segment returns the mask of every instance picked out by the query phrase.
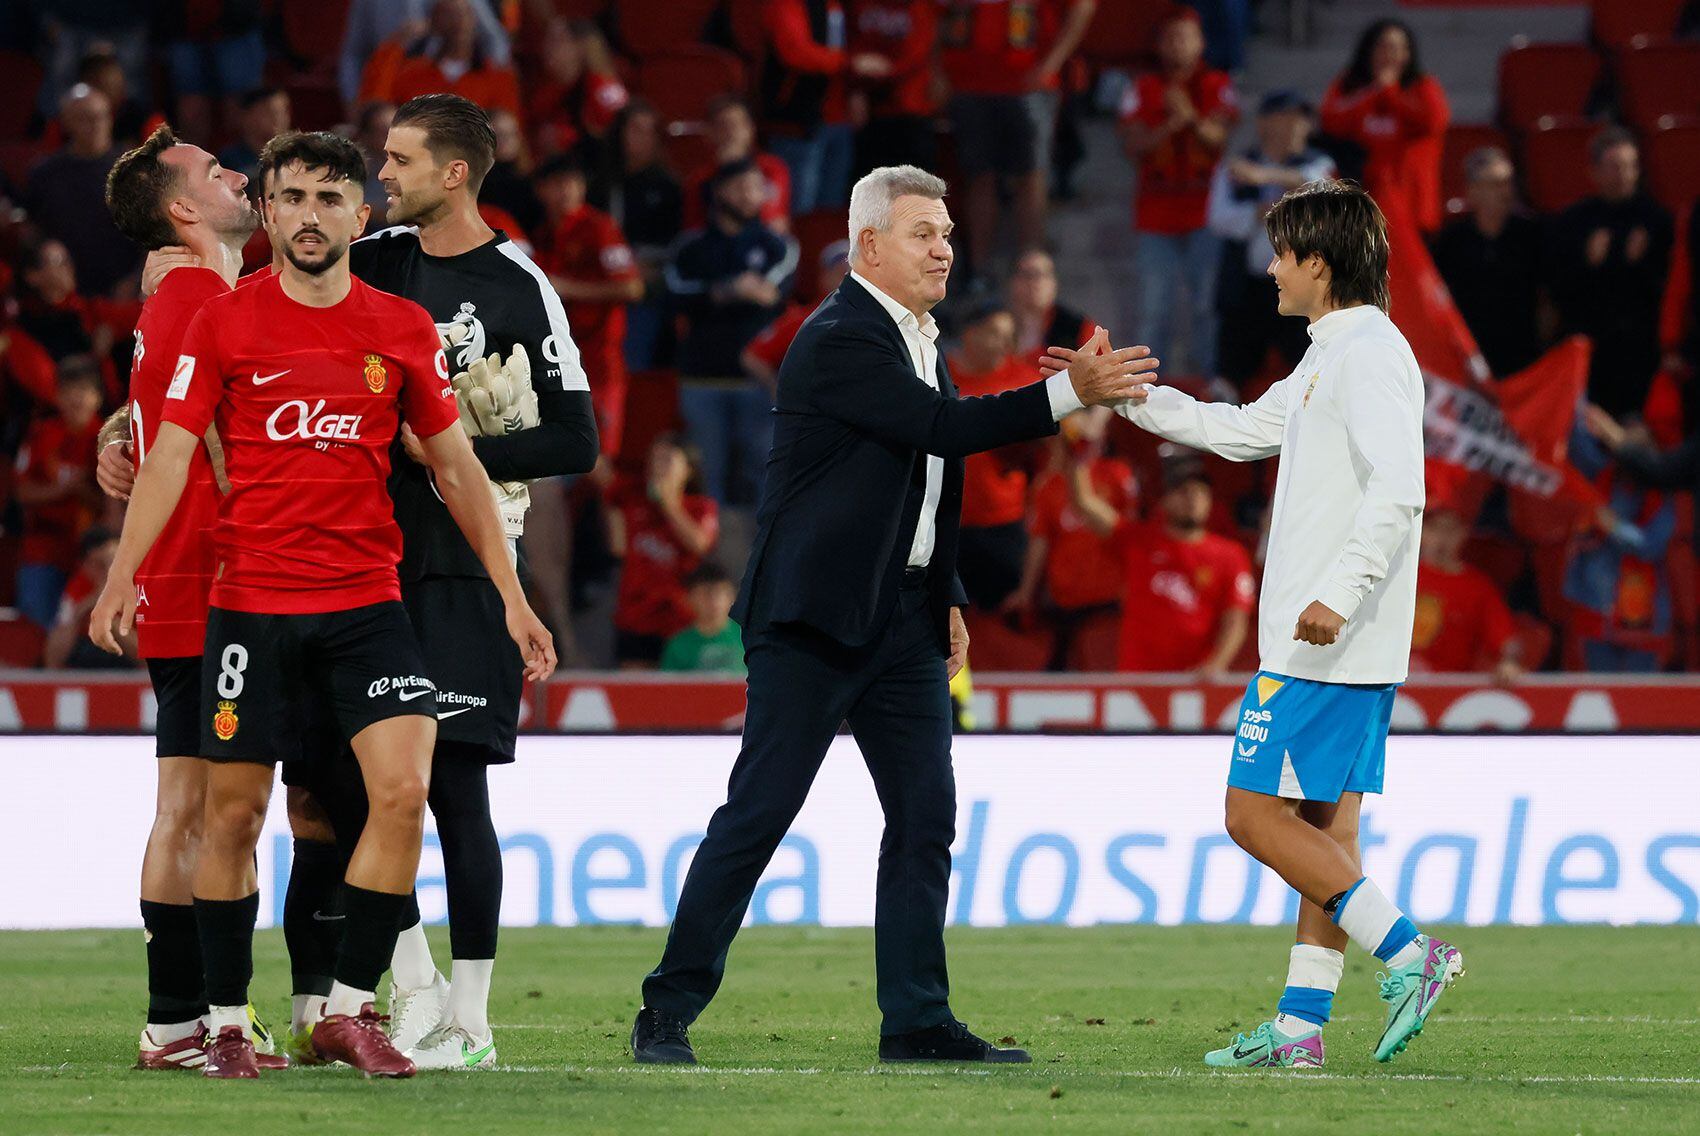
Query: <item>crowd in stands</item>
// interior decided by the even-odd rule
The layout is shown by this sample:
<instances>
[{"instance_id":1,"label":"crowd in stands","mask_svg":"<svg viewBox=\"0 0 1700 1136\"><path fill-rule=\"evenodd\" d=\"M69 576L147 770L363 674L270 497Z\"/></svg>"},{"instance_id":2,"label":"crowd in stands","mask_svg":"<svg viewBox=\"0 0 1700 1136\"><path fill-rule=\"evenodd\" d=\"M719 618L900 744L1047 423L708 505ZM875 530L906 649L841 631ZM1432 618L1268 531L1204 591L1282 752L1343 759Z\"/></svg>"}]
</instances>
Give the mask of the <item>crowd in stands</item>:
<instances>
[{"instance_id":1,"label":"crowd in stands","mask_svg":"<svg viewBox=\"0 0 1700 1136\"><path fill-rule=\"evenodd\" d=\"M1119 105L1137 280L1136 329L1164 362L1164 377L1207 397L1247 400L1289 371L1309 344L1302 322L1277 316L1262 217L1284 191L1321 176L1358 178L1423 233L1488 368L1497 380L1517 374L1565 336L1581 333L1595 344L1570 458L1599 506L1533 527L1518 501L1435 470L1423 545L1415 666L1432 671L1653 670L1699 665L1692 491L1700 477L1689 377L1700 358L1700 292L1690 281L1700 227L1672 158L1641 158L1670 132L1700 126L1646 117L1616 62L1644 49L1628 40L1565 46L1606 58L1579 104L1553 113L1589 115L1562 194L1541 156L1554 137L1581 137L1583 123L1528 115L1520 88L1503 122L1458 127L1410 29L1394 19L1368 27L1320 98L1287 89L1240 103L1235 75L1242 68L1253 0L47 0L0 19L0 56L15 90L36 91L0 115L0 442L11 457L0 537L0 663L80 667L107 664L77 634L109 559L122 508L94 488L95 430L123 397L138 310L139 252L115 231L102 198L114 158L163 120L251 174L264 141L286 128L339 129L364 149L374 228L383 222L382 143L396 106L420 92L457 91L489 109L498 140L480 199L489 222L529 251L562 298L597 407L604 462L573 484L539 486L525 553L540 604L578 665L735 671L742 667L730 611L771 431L769 408L786 347L814 306L849 270L844 207L859 173L880 164L921 163L952 182L958 240L951 299L940 313L952 375L965 396L1029 383L1045 346L1080 343L1113 314L1075 310L1047 249L1047 211L1076 192L1085 117ZM1050 442L977 455L968 464L960 568L979 668L1182 672L1212 678L1251 665L1261 535L1273 468L1237 467L1154 441L1106 413L1072 416ZM575 612L603 609L613 634L571 636ZM270 256L262 233L248 250L250 265Z\"/></svg>"}]
</instances>

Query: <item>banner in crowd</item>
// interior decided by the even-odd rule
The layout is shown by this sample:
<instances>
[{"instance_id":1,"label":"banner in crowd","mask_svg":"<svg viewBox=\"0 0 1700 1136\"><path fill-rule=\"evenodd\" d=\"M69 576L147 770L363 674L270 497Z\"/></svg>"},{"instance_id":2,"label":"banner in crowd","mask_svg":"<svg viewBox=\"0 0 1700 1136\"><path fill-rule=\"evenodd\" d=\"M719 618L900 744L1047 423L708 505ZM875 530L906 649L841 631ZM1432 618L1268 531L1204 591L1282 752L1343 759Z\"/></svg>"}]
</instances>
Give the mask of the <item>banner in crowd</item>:
<instances>
[{"instance_id":1,"label":"banner in crowd","mask_svg":"<svg viewBox=\"0 0 1700 1136\"><path fill-rule=\"evenodd\" d=\"M1488 476L1543 498L1580 488L1568 465L1567 448L1577 403L1586 388L1591 343L1581 335L1565 339L1521 372L1493 382L1486 363L1416 227L1395 208L1389 212L1391 316L1408 341L1423 372L1426 396L1424 420L1425 449L1429 458Z\"/></svg>"},{"instance_id":2,"label":"banner in crowd","mask_svg":"<svg viewBox=\"0 0 1700 1136\"><path fill-rule=\"evenodd\" d=\"M1385 796L1367 799L1361 825L1365 870L1420 923L1700 923L1700 766L1689 738L1618 738L1606 758L1594 738L1472 736L1392 739ZM965 737L956 742L957 814L949 920L956 925L1152 923L1290 923L1296 911L1295 894L1236 848L1222 830L1222 786L1230 755L1227 738ZM730 737L521 738L517 763L491 771L492 807L504 849L503 923L510 925L663 924L673 915L684 876L710 814L721 801L738 742ZM0 877L0 925L27 927L130 926L136 924L135 871L150 823L154 771L146 739L17 738L0 741L0 852L10 869ZM755 893L749 919L758 924L867 925L871 920L882 817L864 764L848 736L834 742L809 801ZM258 848L263 923L278 921L292 842L279 792ZM418 881L423 912L434 921L446 913L440 851L430 834Z\"/></svg>"},{"instance_id":3,"label":"banner in crowd","mask_svg":"<svg viewBox=\"0 0 1700 1136\"><path fill-rule=\"evenodd\" d=\"M1700 676L1537 675L1505 688L1478 676L1416 676L1399 690L1393 724L1396 732L1466 732L1499 731L1583 732L1650 731L1700 732ZM1200 683L1189 676L1118 674L976 674L969 709L976 731L1149 733L1227 730L1244 691L1244 681ZM522 728L534 732L737 732L742 724L745 690L742 680L702 676L583 672L562 674L541 687L529 686L522 707ZM153 728L156 705L145 675L70 678L37 671L0 672L0 733L149 732Z\"/></svg>"}]
</instances>

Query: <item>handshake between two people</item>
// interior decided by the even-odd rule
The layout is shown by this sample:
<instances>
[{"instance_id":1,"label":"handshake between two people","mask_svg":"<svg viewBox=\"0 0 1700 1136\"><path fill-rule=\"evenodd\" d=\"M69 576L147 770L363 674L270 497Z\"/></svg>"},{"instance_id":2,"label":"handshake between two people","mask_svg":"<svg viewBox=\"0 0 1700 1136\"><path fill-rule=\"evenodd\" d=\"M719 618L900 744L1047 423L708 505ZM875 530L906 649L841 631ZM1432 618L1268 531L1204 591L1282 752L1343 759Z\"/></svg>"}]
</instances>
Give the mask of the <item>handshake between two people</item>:
<instances>
[{"instance_id":1,"label":"handshake between two people","mask_svg":"<svg viewBox=\"0 0 1700 1136\"><path fill-rule=\"evenodd\" d=\"M1060 372L1066 372L1077 396L1085 406L1118 406L1143 403L1149 395L1149 384L1155 380L1160 363L1147 346L1139 345L1115 349L1110 342L1107 329L1096 325L1091 337L1077 349L1051 345L1039 362L1042 375L1047 379Z\"/></svg>"}]
</instances>

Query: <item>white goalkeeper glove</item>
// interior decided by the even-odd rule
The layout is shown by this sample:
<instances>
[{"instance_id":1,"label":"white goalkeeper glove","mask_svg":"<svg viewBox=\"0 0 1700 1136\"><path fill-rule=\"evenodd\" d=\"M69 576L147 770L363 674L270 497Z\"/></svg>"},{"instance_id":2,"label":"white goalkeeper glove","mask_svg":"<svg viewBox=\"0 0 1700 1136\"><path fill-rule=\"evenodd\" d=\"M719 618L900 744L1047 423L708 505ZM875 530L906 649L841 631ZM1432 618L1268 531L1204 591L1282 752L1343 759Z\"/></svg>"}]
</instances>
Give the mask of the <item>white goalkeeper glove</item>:
<instances>
[{"instance_id":1,"label":"white goalkeeper glove","mask_svg":"<svg viewBox=\"0 0 1700 1136\"><path fill-rule=\"evenodd\" d=\"M523 345L517 344L505 364L497 353L474 361L451 381L457 400L462 426L469 435L495 437L537 426L540 420L537 398L531 384L529 358ZM523 534L524 520L530 504L529 487L524 481L493 482L493 491L507 536L517 538Z\"/></svg>"}]
</instances>

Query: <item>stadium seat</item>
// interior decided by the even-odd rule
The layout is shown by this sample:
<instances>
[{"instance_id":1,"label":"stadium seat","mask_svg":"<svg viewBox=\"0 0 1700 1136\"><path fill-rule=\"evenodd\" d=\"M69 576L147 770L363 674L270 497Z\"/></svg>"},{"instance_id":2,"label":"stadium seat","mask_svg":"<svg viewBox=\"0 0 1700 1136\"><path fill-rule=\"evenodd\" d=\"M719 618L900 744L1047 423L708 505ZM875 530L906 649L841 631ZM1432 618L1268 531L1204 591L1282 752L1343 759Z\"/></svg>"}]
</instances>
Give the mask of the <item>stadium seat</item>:
<instances>
[{"instance_id":1,"label":"stadium seat","mask_svg":"<svg viewBox=\"0 0 1700 1136\"><path fill-rule=\"evenodd\" d=\"M313 71L334 72L341 48L352 0L315 0L313 4L287 3L279 5L282 36L287 50L299 63Z\"/></svg>"},{"instance_id":2,"label":"stadium seat","mask_svg":"<svg viewBox=\"0 0 1700 1136\"><path fill-rule=\"evenodd\" d=\"M1015 628L997 616L969 607L963 614L969 632L974 668L977 674L1012 672L1036 672L1045 670L1053 649L1054 633L1049 626L1038 625L1028 628Z\"/></svg>"},{"instance_id":3,"label":"stadium seat","mask_svg":"<svg viewBox=\"0 0 1700 1136\"><path fill-rule=\"evenodd\" d=\"M1159 25L1173 6L1144 0L1101 0L1081 45L1082 57L1098 66L1123 68L1148 63L1153 56L1155 35Z\"/></svg>"},{"instance_id":4,"label":"stadium seat","mask_svg":"<svg viewBox=\"0 0 1700 1136\"><path fill-rule=\"evenodd\" d=\"M1660 127L1642 136L1645 148L1644 162L1646 187L1666 208L1678 215L1685 215L1690 204L1700 192L1700 118L1667 119Z\"/></svg>"},{"instance_id":5,"label":"stadium seat","mask_svg":"<svg viewBox=\"0 0 1700 1136\"><path fill-rule=\"evenodd\" d=\"M344 119L344 103L333 72L295 74L284 84L290 98L292 123L298 130L330 130Z\"/></svg>"},{"instance_id":6,"label":"stadium seat","mask_svg":"<svg viewBox=\"0 0 1700 1136\"><path fill-rule=\"evenodd\" d=\"M1523 669L1533 671L1543 668L1554 647L1555 635L1552 627L1540 619L1527 613L1518 612L1513 615L1514 626L1513 641L1518 645L1518 658Z\"/></svg>"},{"instance_id":7,"label":"stadium seat","mask_svg":"<svg viewBox=\"0 0 1700 1136\"><path fill-rule=\"evenodd\" d=\"M766 34L763 22L763 15L767 0L729 0L727 7L728 22L733 47L752 67L758 65L766 53Z\"/></svg>"},{"instance_id":8,"label":"stadium seat","mask_svg":"<svg viewBox=\"0 0 1700 1136\"><path fill-rule=\"evenodd\" d=\"M714 151L703 123L695 121L675 121L667 124L664 129L663 145L668 166L672 169L687 174L711 162L714 157Z\"/></svg>"},{"instance_id":9,"label":"stadium seat","mask_svg":"<svg viewBox=\"0 0 1700 1136\"><path fill-rule=\"evenodd\" d=\"M0 50L0 73L7 76L7 97L0 101L0 141L12 141L26 139L35 110L36 97L44 76L42 66L30 55L14 50Z\"/></svg>"},{"instance_id":10,"label":"stadium seat","mask_svg":"<svg viewBox=\"0 0 1700 1136\"><path fill-rule=\"evenodd\" d=\"M1120 610L1092 616L1074 628L1070 636L1065 664L1068 670L1089 673L1107 673L1116 671L1121 621Z\"/></svg>"},{"instance_id":11,"label":"stadium seat","mask_svg":"<svg viewBox=\"0 0 1700 1136\"><path fill-rule=\"evenodd\" d=\"M27 184L30 169L42 155L41 147L37 143L29 141L0 141L0 172L12 186L21 188Z\"/></svg>"},{"instance_id":12,"label":"stadium seat","mask_svg":"<svg viewBox=\"0 0 1700 1136\"><path fill-rule=\"evenodd\" d=\"M1592 0L1592 39L1605 48L1621 48L1640 36L1659 38L1668 37L1674 32L1687 0Z\"/></svg>"},{"instance_id":13,"label":"stadium seat","mask_svg":"<svg viewBox=\"0 0 1700 1136\"><path fill-rule=\"evenodd\" d=\"M1662 42L1633 46L1619 53L1615 61L1620 106L1624 122L1642 131L1653 129L1663 116L1700 116L1700 44Z\"/></svg>"},{"instance_id":14,"label":"stadium seat","mask_svg":"<svg viewBox=\"0 0 1700 1136\"><path fill-rule=\"evenodd\" d=\"M1488 146L1497 146L1509 155L1513 152L1507 134L1498 127L1486 124L1455 124L1448 127L1443 143L1442 170L1442 193L1449 212L1457 212L1463 208L1462 200L1465 189L1464 163L1468 156L1477 149Z\"/></svg>"},{"instance_id":15,"label":"stadium seat","mask_svg":"<svg viewBox=\"0 0 1700 1136\"><path fill-rule=\"evenodd\" d=\"M615 8L619 40L632 54L641 58L672 49L685 48L699 43L701 34L710 17L718 6L719 0L622 0Z\"/></svg>"},{"instance_id":16,"label":"stadium seat","mask_svg":"<svg viewBox=\"0 0 1700 1136\"><path fill-rule=\"evenodd\" d=\"M806 297L813 295L819 255L830 243L847 238L846 212L840 208L821 210L794 217L792 221L792 234L800 244L796 286L797 296Z\"/></svg>"},{"instance_id":17,"label":"stadium seat","mask_svg":"<svg viewBox=\"0 0 1700 1136\"><path fill-rule=\"evenodd\" d=\"M687 45L667 48L641 57L635 82L642 95L654 104L664 119L671 121L702 121L708 102L716 96L728 93L743 93L747 86L746 71L742 60L730 51L707 45Z\"/></svg>"},{"instance_id":18,"label":"stadium seat","mask_svg":"<svg viewBox=\"0 0 1700 1136\"><path fill-rule=\"evenodd\" d=\"M41 628L28 620L21 618L0 620L0 665L11 667L34 667L40 663L45 636Z\"/></svg>"},{"instance_id":19,"label":"stadium seat","mask_svg":"<svg viewBox=\"0 0 1700 1136\"><path fill-rule=\"evenodd\" d=\"M619 461L621 468L633 473L641 473L645 466L649 447L656 437L679 429L678 412L678 382L676 373L670 370L631 371L628 376L625 419Z\"/></svg>"},{"instance_id":20,"label":"stadium seat","mask_svg":"<svg viewBox=\"0 0 1700 1136\"><path fill-rule=\"evenodd\" d=\"M1524 184L1529 202L1536 209L1543 212L1558 212L1592 192L1593 187L1590 177L1589 144L1601 127L1588 120L1546 118L1537 123L1535 129L1524 136L1522 144L1522 168Z\"/></svg>"},{"instance_id":21,"label":"stadium seat","mask_svg":"<svg viewBox=\"0 0 1700 1136\"><path fill-rule=\"evenodd\" d=\"M1534 44L1518 40L1500 57L1498 80L1499 120L1508 129L1522 131L1530 128L1543 116L1580 116L1585 112L1601 71L1600 57L1590 45L1579 43L1550 43Z\"/></svg>"},{"instance_id":22,"label":"stadium seat","mask_svg":"<svg viewBox=\"0 0 1700 1136\"><path fill-rule=\"evenodd\" d=\"M553 0L553 7L557 14L568 19L577 20L596 20L608 9L611 0Z\"/></svg>"}]
</instances>

